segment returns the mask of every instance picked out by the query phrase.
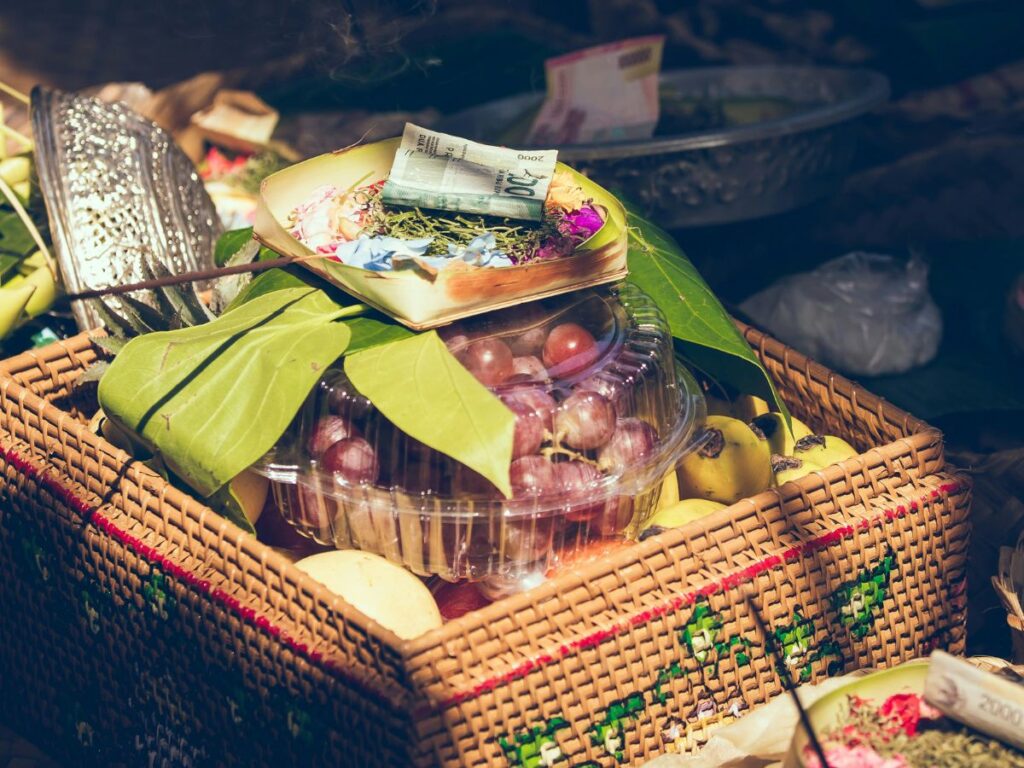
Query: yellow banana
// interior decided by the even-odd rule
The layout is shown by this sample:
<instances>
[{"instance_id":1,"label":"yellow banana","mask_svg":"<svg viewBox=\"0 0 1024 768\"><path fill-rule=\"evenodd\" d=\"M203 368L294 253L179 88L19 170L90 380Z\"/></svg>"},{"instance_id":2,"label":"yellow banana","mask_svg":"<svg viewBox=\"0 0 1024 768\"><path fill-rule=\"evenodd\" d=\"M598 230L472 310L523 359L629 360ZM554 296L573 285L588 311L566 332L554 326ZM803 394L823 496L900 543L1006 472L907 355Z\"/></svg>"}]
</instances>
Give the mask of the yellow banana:
<instances>
[{"instance_id":1,"label":"yellow banana","mask_svg":"<svg viewBox=\"0 0 1024 768\"><path fill-rule=\"evenodd\" d=\"M763 434L768 441L771 453L785 456L792 455L797 440L812 435L812 431L805 424L795 417L791 417L792 431L787 427L784 417L778 413L767 413L756 417L751 421L750 426L756 432Z\"/></svg>"},{"instance_id":2,"label":"yellow banana","mask_svg":"<svg viewBox=\"0 0 1024 768\"><path fill-rule=\"evenodd\" d=\"M709 437L701 447L683 457L678 466L680 495L689 498L701 498L729 504L764 490L773 482L768 442L758 437L746 423L729 417L709 416L705 422Z\"/></svg>"},{"instance_id":3,"label":"yellow banana","mask_svg":"<svg viewBox=\"0 0 1024 768\"><path fill-rule=\"evenodd\" d=\"M45 257L41 251L37 250L23 259L17 266L17 272L22 275L28 275L36 269L47 265Z\"/></svg>"},{"instance_id":4,"label":"yellow banana","mask_svg":"<svg viewBox=\"0 0 1024 768\"><path fill-rule=\"evenodd\" d=\"M29 181L24 181L10 185L12 190L17 196L23 205L27 205L29 202L31 194L31 187Z\"/></svg>"},{"instance_id":5,"label":"yellow banana","mask_svg":"<svg viewBox=\"0 0 1024 768\"><path fill-rule=\"evenodd\" d=\"M713 395L705 395L705 399L708 415L712 415L733 416L732 404L728 401Z\"/></svg>"},{"instance_id":6,"label":"yellow banana","mask_svg":"<svg viewBox=\"0 0 1024 768\"><path fill-rule=\"evenodd\" d=\"M0 161L0 178L10 186L14 187L17 185L28 182L31 168L31 163L28 157L24 155L17 155L19 156L10 157Z\"/></svg>"},{"instance_id":7,"label":"yellow banana","mask_svg":"<svg viewBox=\"0 0 1024 768\"><path fill-rule=\"evenodd\" d=\"M104 414L101 421L99 422L100 434L111 444L130 454L139 458L141 454L137 449L137 444L131 433L124 429Z\"/></svg>"},{"instance_id":8,"label":"yellow banana","mask_svg":"<svg viewBox=\"0 0 1024 768\"><path fill-rule=\"evenodd\" d=\"M37 268L23 278L23 284L33 286L36 290L25 309L26 313L31 317L35 317L49 310L52 306L57 294L57 286L53 276L46 265Z\"/></svg>"},{"instance_id":9,"label":"yellow banana","mask_svg":"<svg viewBox=\"0 0 1024 768\"><path fill-rule=\"evenodd\" d=\"M786 483L800 478L812 472L823 469L824 468L812 462L790 456L772 455L772 467L776 486L780 486Z\"/></svg>"},{"instance_id":10,"label":"yellow banana","mask_svg":"<svg viewBox=\"0 0 1024 768\"><path fill-rule=\"evenodd\" d=\"M679 490L678 481L675 468L672 468L665 476L662 483L657 505L656 509L660 510L670 506L679 501Z\"/></svg>"},{"instance_id":11,"label":"yellow banana","mask_svg":"<svg viewBox=\"0 0 1024 768\"><path fill-rule=\"evenodd\" d=\"M850 444L838 437L829 435L811 435L796 441L792 455L805 461L809 461L823 467L857 456L858 452Z\"/></svg>"},{"instance_id":12,"label":"yellow banana","mask_svg":"<svg viewBox=\"0 0 1024 768\"><path fill-rule=\"evenodd\" d=\"M5 338L16 328L22 318L26 307L32 299L37 289L34 285L20 284L22 285L5 285L0 288L0 339Z\"/></svg>"},{"instance_id":13,"label":"yellow banana","mask_svg":"<svg viewBox=\"0 0 1024 768\"><path fill-rule=\"evenodd\" d=\"M269 479L249 470L245 470L230 480L230 491L251 524L255 525L261 514L265 504L269 489Z\"/></svg>"},{"instance_id":14,"label":"yellow banana","mask_svg":"<svg viewBox=\"0 0 1024 768\"><path fill-rule=\"evenodd\" d=\"M657 511L644 525L641 529L639 538L641 540L669 528L679 527L725 507L725 505L714 501L703 499L685 499Z\"/></svg>"},{"instance_id":15,"label":"yellow banana","mask_svg":"<svg viewBox=\"0 0 1024 768\"><path fill-rule=\"evenodd\" d=\"M732 404L732 415L744 422L749 423L758 416L769 413L770 409L767 402L761 398L751 395L741 395Z\"/></svg>"}]
</instances>

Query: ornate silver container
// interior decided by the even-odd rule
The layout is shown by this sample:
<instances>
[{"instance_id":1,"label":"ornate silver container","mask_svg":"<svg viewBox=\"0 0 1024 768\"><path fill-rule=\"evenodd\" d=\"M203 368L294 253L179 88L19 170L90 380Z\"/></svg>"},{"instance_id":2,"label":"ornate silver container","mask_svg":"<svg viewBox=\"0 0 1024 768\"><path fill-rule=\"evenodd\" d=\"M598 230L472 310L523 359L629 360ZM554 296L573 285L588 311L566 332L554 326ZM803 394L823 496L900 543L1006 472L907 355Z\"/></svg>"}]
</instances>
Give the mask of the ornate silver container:
<instances>
[{"instance_id":1,"label":"ornate silver container","mask_svg":"<svg viewBox=\"0 0 1024 768\"><path fill-rule=\"evenodd\" d=\"M38 87L32 91L31 114L37 171L50 222L51 235L65 290L74 292L140 281L158 275L212 267L214 246L222 228L212 203L192 164L165 131L124 105ZM100 325L100 318L93 307L77 301L72 305L76 321L82 330ZM134 297L155 307L151 292L138 292ZM121 304L115 296L103 300L116 312Z\"/></svg>"},{"instance_id":2,"label":"ornate silver container","mask_svg":"<svg viewBox=\"0 0 1024 768\"><path fill-rule=\"evenodd\" d=\"M886 77L871 71L800 67L767 66L763 67L719 67L663 72L660 81L663 104L666 98L703 103L722 103L732 100L777 100L787 102L786 115L749 123L656 137L649 140L593 145L559 146L559 159L585 171L603 185L633 201L660 226L672 228L725 223L775 214L806 203L832 191L850 167L856 142L857 118L883 102L889 94ZM544 94L525 94L477 106L441 120L438 129L479 140L501 143L509 125L520 124L541 103Z\"/></svg>"}]
</instances>

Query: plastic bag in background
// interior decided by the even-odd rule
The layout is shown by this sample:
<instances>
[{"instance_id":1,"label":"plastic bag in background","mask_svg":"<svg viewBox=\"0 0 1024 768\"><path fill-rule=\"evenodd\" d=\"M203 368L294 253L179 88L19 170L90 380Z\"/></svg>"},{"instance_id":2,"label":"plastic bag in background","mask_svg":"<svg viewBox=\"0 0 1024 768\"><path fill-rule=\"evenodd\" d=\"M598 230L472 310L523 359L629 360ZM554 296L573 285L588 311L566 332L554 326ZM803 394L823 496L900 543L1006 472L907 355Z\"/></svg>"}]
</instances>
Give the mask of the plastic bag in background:
<instances>
[{"instance_id":1,"label":"plastic bag in background","mask_svg":"<svg viewBox=\"0 0 1024 768\"><path fill-rule=\"evenodd\" d=\"M1007 295L1004 313L1004 332L1013 352L1019 355L1024 355L1024 273L1018 275Z\"/></svg>"},{"instance_id":2,"label":"plastic bag in background","mask_svg":"<svg viewBox=\"0 0 1024 768\"><path fill-rule=\"evenodd\" d=\"M927 265L915 256L905 262L886 255L855 252L827 262L814 271L784 278L744 302L741 307L753 320L784 342L826 365L857 375L876 375L901 373L930 361L936 354L942 334L941 316L927 289Z\"/></svg>"}]
</instances>

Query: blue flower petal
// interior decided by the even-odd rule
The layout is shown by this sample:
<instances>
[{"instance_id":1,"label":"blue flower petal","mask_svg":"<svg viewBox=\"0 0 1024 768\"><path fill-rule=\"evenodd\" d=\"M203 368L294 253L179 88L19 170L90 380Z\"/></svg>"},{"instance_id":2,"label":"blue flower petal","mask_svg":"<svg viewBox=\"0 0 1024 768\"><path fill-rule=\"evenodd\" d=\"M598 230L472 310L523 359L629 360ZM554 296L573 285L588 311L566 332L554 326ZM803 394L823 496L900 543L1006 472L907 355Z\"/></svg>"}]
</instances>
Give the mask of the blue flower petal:
<instances>
[{"instance_id":1,"label":"blue flower petal","mask_svg":"<svg viewBox=\"0 0 1024 768\"><path fill-rule=\"evenodd\" d=\"M386 271L398 266L392 261L420 257L429 247L433 238L423 238L409 241L398 238L370 236L363 235L355 240L339 244L334 253L344 264L374 271Z\"/></svg>"},{"instance_id":2,"label":"blue flower petal","mask_svg":"<svg viewBox=\"0 0 1024 768\"><path fill-rule=\"evenodd\" d=\"M450 243L448 247L449 257L460 259L465 262L477 266L510 266L513 262L504 253L496 248L496 239L493 233L488 232L477 236L465 246Z\"/></svg>"}]
</instances>

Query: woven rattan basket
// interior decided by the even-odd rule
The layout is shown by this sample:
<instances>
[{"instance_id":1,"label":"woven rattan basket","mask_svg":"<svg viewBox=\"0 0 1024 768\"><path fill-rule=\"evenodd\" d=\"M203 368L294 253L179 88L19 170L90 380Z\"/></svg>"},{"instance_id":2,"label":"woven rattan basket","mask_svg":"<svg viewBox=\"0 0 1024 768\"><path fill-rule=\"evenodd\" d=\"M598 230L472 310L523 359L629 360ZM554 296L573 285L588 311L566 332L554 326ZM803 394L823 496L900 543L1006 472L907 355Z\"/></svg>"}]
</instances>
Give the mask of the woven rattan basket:
<instances>
[{"instance_id":1,"label":"woven rattan basket","mask_svg":"<svg viewBox=\"0 0 1024 768\"><path fill-rule=\"evenodd\" d=\"M868 450L860 457L736 505L448 624L413 641L403 642L318 586L279 556L86 429L87 410L69 387L97 354L85 335L10 359L0 369L0 715L29 738L81 765L609 766L637 762L666 750L692 748L711 727L781 692L780 679L811 680L865 666L885 666L940 647L963 652L969 486L945 467L940 434L771 339L745 330L797 415ZM763 609L771 637L760 637L742 599L748 592ZM777 671L765 644L777 645L787 662Z\"/></svg>"}]
</instances>

